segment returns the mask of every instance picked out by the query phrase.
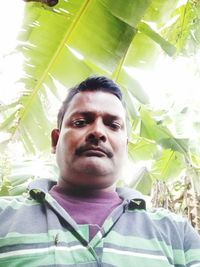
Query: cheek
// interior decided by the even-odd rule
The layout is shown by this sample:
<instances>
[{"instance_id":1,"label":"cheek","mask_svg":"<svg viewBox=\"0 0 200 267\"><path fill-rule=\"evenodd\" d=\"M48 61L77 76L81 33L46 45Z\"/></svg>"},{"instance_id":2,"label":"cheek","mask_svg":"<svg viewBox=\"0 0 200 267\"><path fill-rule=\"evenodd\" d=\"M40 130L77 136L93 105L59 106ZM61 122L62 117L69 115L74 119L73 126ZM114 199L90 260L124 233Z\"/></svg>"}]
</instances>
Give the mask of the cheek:
<instances>
[{"instance_id":1,"label":"cheek","mask_svg":"<svg viewBox=\"0 0 200 267\"><path fill-rule=\"evenodd\" d=\"M65 131L62 135L59 141L60 141L59 144L60 149L63 151L63 150L70 153L70 154L74 152L74 151L77 147L79 144L81 139L79 135L78 136L77 132L73 131Z\"/></svg>"}]
</instances>

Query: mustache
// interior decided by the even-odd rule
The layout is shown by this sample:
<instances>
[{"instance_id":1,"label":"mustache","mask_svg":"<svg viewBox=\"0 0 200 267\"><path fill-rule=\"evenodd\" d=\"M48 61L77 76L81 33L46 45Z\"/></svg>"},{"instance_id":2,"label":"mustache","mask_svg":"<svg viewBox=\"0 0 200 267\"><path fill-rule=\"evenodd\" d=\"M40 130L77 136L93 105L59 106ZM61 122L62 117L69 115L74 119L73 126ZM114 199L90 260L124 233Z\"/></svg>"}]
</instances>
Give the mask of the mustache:
<instances>
[{"instance_id":1,"label":"mustache","mask_svg":"<svg viewBox=\"0 0 200 267\"><path fill-rule=\"evenodd\" d=\"M107 158L111 158L113 157L113 153L108 149L105 147L101 145L99 146L98 144L98 146L87 144L80 146L75 150L75 155L79 156L80 155L86 151L93 150L101 151L107 155L109 157Z\"/></svg>"}]
</instances>

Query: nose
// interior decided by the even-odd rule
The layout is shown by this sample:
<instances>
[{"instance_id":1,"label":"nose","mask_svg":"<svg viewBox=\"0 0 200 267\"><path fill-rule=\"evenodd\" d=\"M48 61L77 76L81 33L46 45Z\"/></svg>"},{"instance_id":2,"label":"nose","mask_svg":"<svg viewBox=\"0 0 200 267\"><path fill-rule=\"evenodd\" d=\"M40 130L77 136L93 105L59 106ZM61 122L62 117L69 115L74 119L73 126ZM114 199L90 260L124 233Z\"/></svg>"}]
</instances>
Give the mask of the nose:
<instances>
[{"instance_id":1,"label":"nose","mask_svg":"<svg viewBox=\"0 0 200 267\"><path fill-rule=\"evenodd\" d=\"M106 137L105 130L105 126L101 120L100 119L95 121L94 121L91 126L87 134L86 138L86 142L88 142L92 143L96 145L98 145L99 141L106 142L107 138Z\"/></svg>"}]
</instances>

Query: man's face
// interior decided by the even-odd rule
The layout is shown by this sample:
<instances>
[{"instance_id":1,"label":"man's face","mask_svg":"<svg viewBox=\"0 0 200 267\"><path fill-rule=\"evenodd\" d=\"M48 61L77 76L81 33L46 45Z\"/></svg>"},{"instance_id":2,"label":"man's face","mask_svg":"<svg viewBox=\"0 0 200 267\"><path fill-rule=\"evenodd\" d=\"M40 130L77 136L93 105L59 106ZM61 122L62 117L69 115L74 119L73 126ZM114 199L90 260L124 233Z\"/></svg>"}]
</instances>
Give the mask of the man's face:
<instances>
[{"instance_id":1,"label":"man's face","mask_svg":"<svg viewBox=\"0 0 200 267\"><path fill-rule=\"evenodd\" d=\"M63 119L62 126L60 131L54 129L52 132L52 142L53 148L56 153L57 162L60 170L60 179L63 183L81 187L93 188L95 189L108 187L114 184L115 180L118 178L124 157L127 152L127 135L125 121L125 111L121 102L115 95L109 93L98 91L87 91L76 94L71 101Z\"/></svg>"}]
</instances>

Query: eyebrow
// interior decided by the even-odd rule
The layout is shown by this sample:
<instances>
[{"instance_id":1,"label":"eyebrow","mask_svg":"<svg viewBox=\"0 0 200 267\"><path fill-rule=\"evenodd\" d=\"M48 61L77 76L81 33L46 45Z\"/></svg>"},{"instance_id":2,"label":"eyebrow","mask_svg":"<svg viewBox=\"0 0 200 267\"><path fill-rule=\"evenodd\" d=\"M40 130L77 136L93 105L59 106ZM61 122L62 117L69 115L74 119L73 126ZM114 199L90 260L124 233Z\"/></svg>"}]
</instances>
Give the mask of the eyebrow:
<instances>
[{"instance_id":1,"label":"eyebrow","mask_svg":"<svg viewBox=\"0 0 200 267\"><path fill-rule=\"evenodd\" d=\"M100 113L102 112L90 111L77 111L73 112L72 114L70 114L69 118L72 118L76 116L81 116L79 115L86 117L92 116L92 115L96 113ZM115 120L122 120L123 122L123 118L117 115L108 113L106 113L106 112L101 115L103 116L107 116Z\"/></svg>"}]
</instances>

